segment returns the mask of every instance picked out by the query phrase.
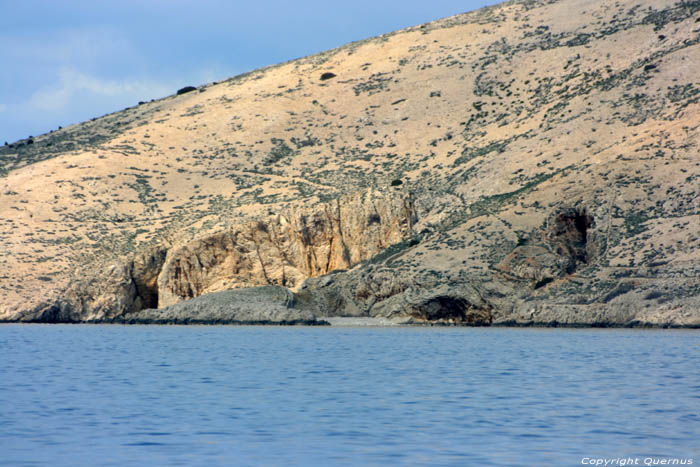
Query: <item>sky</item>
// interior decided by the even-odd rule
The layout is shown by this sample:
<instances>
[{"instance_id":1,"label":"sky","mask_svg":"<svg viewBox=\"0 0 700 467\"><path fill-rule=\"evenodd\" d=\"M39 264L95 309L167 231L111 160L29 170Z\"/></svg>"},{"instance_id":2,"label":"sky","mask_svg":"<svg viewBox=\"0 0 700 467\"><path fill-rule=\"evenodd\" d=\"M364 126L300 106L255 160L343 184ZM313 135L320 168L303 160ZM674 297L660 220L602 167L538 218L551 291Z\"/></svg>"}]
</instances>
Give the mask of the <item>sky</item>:
<instances>
[{"instance_id":1,"label":"sky","mask_svg":"<svg viewBox=\"0 0 700 467\"><path fill-rule=\"evenodd\" d=\"M139 102L167 96L187 85L199 85L220 80L258 68L316 53L348 43L497 3L493 0L357 0L346 2L311 0L286 1L282 0L228 1L222 0L0 0L0 15L3 19L0 31L0 144L14 141L126 108Z\"/></svg>"}]
</instances>

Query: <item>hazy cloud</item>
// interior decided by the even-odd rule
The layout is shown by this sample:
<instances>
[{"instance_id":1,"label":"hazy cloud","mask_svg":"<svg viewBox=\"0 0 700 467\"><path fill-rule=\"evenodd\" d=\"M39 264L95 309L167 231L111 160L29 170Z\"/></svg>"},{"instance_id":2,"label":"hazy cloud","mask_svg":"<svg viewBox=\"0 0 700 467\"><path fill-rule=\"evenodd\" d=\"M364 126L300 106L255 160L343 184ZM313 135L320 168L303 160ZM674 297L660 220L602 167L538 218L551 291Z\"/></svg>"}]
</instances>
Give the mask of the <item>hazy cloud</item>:
<instances>
[{"instance_id":1,"label":"hazy cloud","mask_svg":"<svg viewBox=\"0 0 700 467\"><path fill-rule=\"evenodd\" d=\"M70 68L61 68L58 74L58 82L41 88L32 95L28 103L30 107L42 111L59 112L67 108L77 100L111 98L116 98L128 105L135 103L134 101L164 96L172 93L172 87L168 85L154 81L139 79L134 80L126 79L119 80L98 78Z\"/></svg>"},{"instance_id":2,"label":"hazy cloud","mask_svg":"<svg viewBox=\"0 0 700 467\"><path fill-rule=\"evenodd\" d=\"M64 66L82 69L116 69L127 64L133 65L142 65L146 62L135 45L121 33L106 26L105 28L79 28L42 31L29 35L22 33L14 35L0 33L0 43L4 44L0 52L0 58L19 67L31 69L49 69Z\"/></svg>"},{"instance_id":3,"label":"hazy cloud","mask_svg":"<svg viewBox=\"0 0 700 467\"><path fill-rule=\"evenodd\" d=\"M6 106L8 105L2 104L0 102L0 113L6 111L8 107Z\"/></svg>"}]
</instances>

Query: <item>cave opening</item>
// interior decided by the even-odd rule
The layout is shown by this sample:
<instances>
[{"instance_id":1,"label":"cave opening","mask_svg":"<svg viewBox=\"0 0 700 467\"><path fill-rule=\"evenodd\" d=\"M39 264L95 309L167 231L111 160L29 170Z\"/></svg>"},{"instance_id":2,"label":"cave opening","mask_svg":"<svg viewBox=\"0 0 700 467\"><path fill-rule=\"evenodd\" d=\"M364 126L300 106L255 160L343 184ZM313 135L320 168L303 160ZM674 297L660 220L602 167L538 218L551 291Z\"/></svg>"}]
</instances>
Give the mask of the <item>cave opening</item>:
<instances>
[{"instance_id":1,"label":"cave opening","mask_svg":"<svg viewBox=\"0 0 700 467\"><path fill-rule=\"evenodd\" d=\"M449 319L464 320L466 317L467 304L462 300L451 297L440 296L426 303L422 311L426 319L431 320Z\"/></svg>"},{"instance_id":2,"label":"cave opening","mask_svg":"<svg viewBox=\"0 0 700 467\"><path fill-rule=\"evenodd\" d=\"M567 274L571 274L577 270L581 265L589 265L592 259L589 230L594 226L594 218L584 210L574 210L559 214L555 219L552 234L553 240L557 247L557 251L561 256L568 257L569 261L566 270Z\"/></svg>"},{"instance_id":3,"label":"cave opening","mask_svg":"<svg viewBox=\"0 0 700 467\"><path fill-rule=\"evenodd\" d=\"M143 252L134 259L131 264L131 273L132 279L135 289L135 294L134 301L136 308L141 309L158 308L159 296L158 277L166 260L167 250L165 247L159 246Z\"/></svg>"},{"instance_id":4,"label":"cave opening","mask_svg":"<svg viewBox=\"0 0 700 467\"><path fill-rule=\"evenodd\" d=\"M456 324L467 325L481 325L491 323L491 314L486 310L473 307L470 303L463 299L458 297L444 296L437 296L417 306L412 317L432 322L442 322L449 321Z\"/></svg>"},{"instance_id":5,"label":"cave opening","mask_svg":"<svg viewBox=\"0 0 700 467\"><path fill-rule=\"evenodd\" d=\"M135 280L136 296L140 301L141 304L140 309L158 308L158 290L157 283L153 284Z\"/></svg>"}]
</instances>

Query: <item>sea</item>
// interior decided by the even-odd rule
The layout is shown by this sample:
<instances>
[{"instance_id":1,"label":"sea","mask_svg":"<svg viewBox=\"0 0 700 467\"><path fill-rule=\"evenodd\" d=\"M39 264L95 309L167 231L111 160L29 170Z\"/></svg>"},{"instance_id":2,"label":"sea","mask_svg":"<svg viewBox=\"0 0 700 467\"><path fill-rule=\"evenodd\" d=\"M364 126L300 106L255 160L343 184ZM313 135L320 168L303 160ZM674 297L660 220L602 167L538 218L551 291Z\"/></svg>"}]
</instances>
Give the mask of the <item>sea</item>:
<instances>
[{"instance_id":1,"label":"sea","mask_svg":"<svg viewBox=\"0 0 700 467\"><path fill-rule=\"evenodd\" d=\"M0 466L132 466L155 465L192 466L241 465L260 466L405 465L417 466L700 465L700 330L482 328L47 325L0 324Z\"/></svg>"}]
</instances>

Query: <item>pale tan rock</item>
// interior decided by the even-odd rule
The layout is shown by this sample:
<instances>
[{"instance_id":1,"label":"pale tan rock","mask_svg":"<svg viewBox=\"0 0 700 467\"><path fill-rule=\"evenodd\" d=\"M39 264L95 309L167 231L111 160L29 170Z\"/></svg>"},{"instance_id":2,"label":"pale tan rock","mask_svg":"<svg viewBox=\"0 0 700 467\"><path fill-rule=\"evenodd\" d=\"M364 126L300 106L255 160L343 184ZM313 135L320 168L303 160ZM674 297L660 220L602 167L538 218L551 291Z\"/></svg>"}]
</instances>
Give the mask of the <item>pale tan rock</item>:
<instances>
[{"instance_id":1,"label":"pale tan rock","mask_svg":"<svg viewBox=\"0 0 700 467\"><path fill-rule=\"evenodd\" d=\"M193 241L168 253L158 278L159 307L171 305L179 301L218 291L265 285L278 285L297 290L306 278L323 275L341 269L347 269L374 256L390 245L397 243L411 235L416 216L411 199L403 194L387 194L371 191L354 195L314 209L287 210L277 215L255 221Z\"/></svg>"}]
</instances>

